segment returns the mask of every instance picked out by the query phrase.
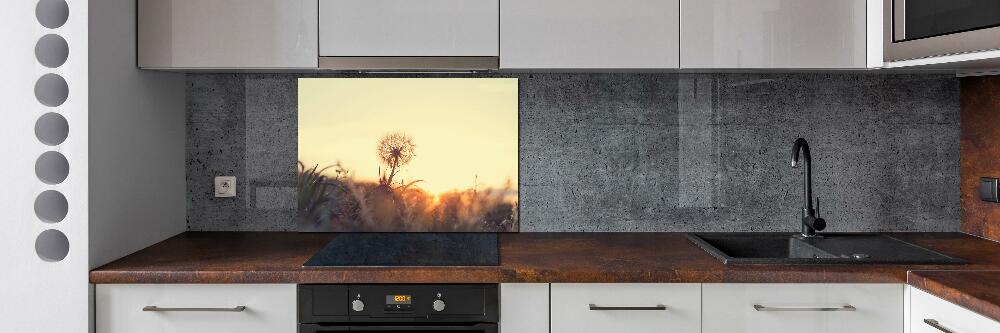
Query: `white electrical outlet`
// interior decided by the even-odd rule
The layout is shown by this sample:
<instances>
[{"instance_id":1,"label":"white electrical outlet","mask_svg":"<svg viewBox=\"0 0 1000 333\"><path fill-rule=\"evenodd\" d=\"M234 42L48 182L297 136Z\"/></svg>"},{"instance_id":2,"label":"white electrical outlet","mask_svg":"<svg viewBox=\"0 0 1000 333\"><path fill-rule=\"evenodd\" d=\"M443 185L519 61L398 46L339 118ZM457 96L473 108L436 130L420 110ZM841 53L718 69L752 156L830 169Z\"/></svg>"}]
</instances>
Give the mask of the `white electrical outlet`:
<instances>
[{"instance_id":1,"label":"white electrical outlet","mask_svg":"<svg viewBox=\"0 0 1000 333\"><path fill-rule=\"evenodd\" d=\"M215 197L223 198L226 197L236 197L236 176L219 176L214 179L215 189Z\"/></svg>"}]
</instances>

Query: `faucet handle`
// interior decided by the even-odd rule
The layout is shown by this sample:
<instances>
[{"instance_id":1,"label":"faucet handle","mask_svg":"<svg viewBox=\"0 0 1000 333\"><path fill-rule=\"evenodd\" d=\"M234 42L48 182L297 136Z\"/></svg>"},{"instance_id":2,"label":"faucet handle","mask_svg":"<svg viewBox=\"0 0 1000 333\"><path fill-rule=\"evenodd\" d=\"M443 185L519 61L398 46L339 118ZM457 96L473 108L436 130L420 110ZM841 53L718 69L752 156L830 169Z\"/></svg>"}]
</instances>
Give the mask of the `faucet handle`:
<instances>
[{"instance_id":1,"label":"faucet handle","mask_svg":"<svg viewBox=\"0 0 1000 333\"><path fill-rule=\"evenodd\" d=\"M818 194L815 198L815 214L817 218L820 217L820 200Z\"/></svg>"},{"instance_id":2,"label":"faucet handle","mask_svg":"<svg viewBox=\"0 0 1000 333\"><path fill-rule=\"evenodd\" d=\"M813 229L817 231L821 231L825 229L827 225L825 219L818 217L816 217L811 221L811 225L810 225Z\"/></svg>"}]
</instances>

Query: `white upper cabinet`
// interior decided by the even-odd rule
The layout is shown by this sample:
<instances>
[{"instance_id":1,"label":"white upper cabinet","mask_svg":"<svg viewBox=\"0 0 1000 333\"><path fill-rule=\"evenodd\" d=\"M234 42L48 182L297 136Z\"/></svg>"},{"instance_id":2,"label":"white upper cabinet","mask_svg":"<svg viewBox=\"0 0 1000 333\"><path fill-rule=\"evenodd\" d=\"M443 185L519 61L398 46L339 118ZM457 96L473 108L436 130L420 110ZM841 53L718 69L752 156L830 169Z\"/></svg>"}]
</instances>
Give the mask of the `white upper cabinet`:
<instances>
[{"instance_id":1,"label":"white upper cabinet","mask_svg":"<svg viewBox=\"0 0 1000 333\"><path fill-rule=\"evenodd\" d=\"M318 64L317 53L317 0L138 0L138 50L139 68L316 68Z\"/></svg>"},{"instance_id":2,"label":"white upper cabinet","mask_svg":"<svg viewBox=\"0 0 1000 333\"><path fill-rule=\"evenodd\" d=\"M869 33L865 0L681 0L681 68L870 68L867 55L868 35L876 36L879 42L872 45L881 45L881 30ZM882 55L879 49L878 58Z\"/></svg>"},{"instance_id":3,"label":"white upper cabinet","mask_svg":"<svg viewBox=\"0 0 1000 333\"><path fill-rule=\"evenodd\" d=\"M500 62L501 69L653 69L678 67L679 25L679 0L504 0L501 7Z\"/></svg>"},{"instance_id":4,"label":"white upper cabinet","mask_svg":"<svg viewBox=\"0 0 1000 333\"><path fill-rule=\"evenodd\" d=\"M499 0L320 0L319 55L328 57L498 57L499 53Z\"/></svg>"},{"instance_id":5,"label":"white upper cabinet","mask_svg":"<svg viewBox=\"0 0 1000 333\"><path fill-rule=\"evenodd\" d=\"M783 69L810 68L819 69L882 67L882 8L880 0L529 0L359 0L138 0L138 56L140 68L189 69L318 69L429 68L574 69Z\"/></svg>"}]
</instances>

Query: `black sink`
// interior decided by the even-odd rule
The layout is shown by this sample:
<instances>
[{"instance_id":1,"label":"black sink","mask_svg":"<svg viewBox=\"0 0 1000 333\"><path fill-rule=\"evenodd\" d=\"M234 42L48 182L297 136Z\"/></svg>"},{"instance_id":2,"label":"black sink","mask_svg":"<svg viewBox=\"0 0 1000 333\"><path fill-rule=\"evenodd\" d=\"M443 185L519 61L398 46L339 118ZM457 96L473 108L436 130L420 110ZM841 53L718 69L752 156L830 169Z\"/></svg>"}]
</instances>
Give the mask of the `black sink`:
<instances>
[{"instance_id":1,"label":"black sink","mask_svg":"<svg viewBox=\"0 0 1000 333\"><path fill-rule=\"evenodd\" d=\"M690 233L687 238L725 264L954 264L965 264L966 261L931 250L882 234L839 233L833 234L825 234L817 238L800 238L792 233Z\"/></svg>"}]
</instances>

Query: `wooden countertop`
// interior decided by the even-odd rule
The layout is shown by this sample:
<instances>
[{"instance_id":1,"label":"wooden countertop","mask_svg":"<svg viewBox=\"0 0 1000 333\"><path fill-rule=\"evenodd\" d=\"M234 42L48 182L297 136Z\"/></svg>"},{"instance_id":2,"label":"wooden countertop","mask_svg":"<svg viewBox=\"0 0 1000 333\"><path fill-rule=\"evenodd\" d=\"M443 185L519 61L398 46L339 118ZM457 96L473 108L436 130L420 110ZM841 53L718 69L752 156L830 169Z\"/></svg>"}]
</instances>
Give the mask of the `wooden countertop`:
<instances>
[{"instance_id":1,"label":"wooden countertop","mask_svg":"<svg viewBox=\"0 0 1000 333\"><path fill-rule=\"evenodd\" d=\"M1000 243L959 233L892 233L894 237L967 260L969 265L760 265L726 266L687 240L684 233L536 233L502 234L500 238L500 266L491 267L302 267L304 262L336 235L320 234L260 232L186 232L96 269L90 273L90 282L97 284L122 283L451 283L558 282L745 283L907 283L996 320L1000 317Z\"/></svg>"},{"instance_id":2,"label":"wooden countertop","mask_svg":"<svg viewBox=\"0 0 1000 333\"><path fill-rule=\"evenodd\" d=\"M905 283L909 270L1000 270L1000 244L960 233L894 233L895 237L968 260L968 265L770 265L726 266L687 240L683 233L535 233L501 234L500 239L500 266L491 267L301 267L303 263L328 242L335 234L277 233L273 232L186 232L96 269L90 273L90 281L97 284L110 283L489 283L512 282L661 282L665 283L772 282L778 283L841 282Z\"/></svg>"},{"instance_id":3,"label":"wooden countertop","mask_svg":"<svg viewBox=\"0 0 1000 333\"><path fill-rule=\"evenodd\" d=\"M941 270L939 271L911 271L908 275L908 284L941 298L981 314L1000 322L1000 270L968 271Z\"/></svg>"}]
</instances>

